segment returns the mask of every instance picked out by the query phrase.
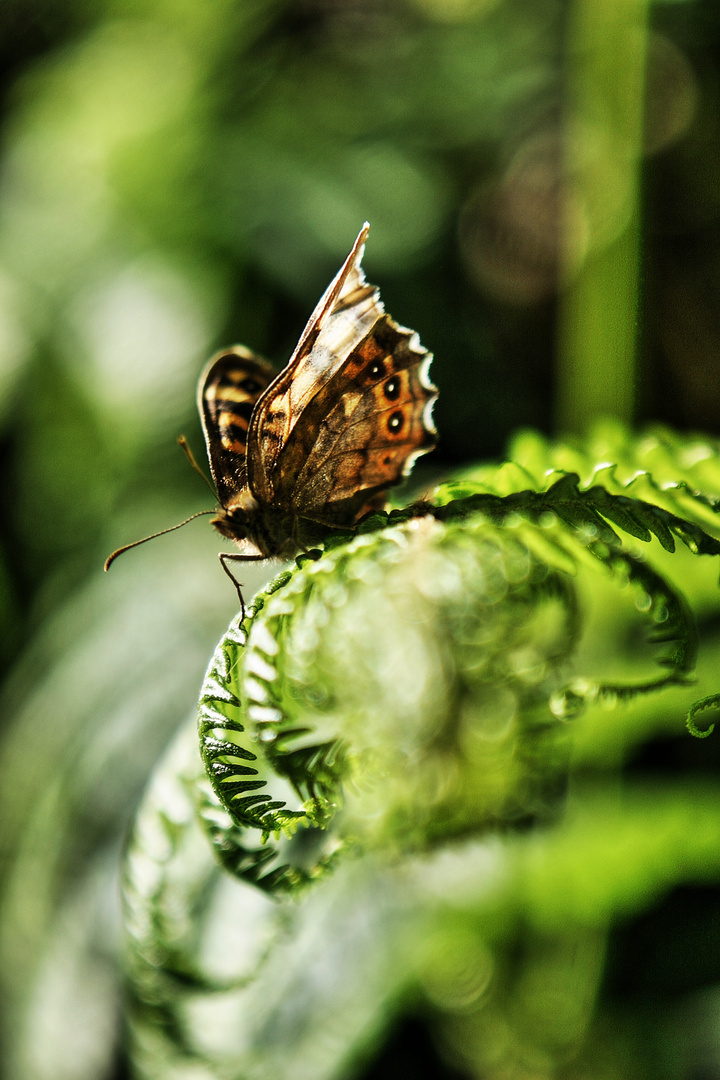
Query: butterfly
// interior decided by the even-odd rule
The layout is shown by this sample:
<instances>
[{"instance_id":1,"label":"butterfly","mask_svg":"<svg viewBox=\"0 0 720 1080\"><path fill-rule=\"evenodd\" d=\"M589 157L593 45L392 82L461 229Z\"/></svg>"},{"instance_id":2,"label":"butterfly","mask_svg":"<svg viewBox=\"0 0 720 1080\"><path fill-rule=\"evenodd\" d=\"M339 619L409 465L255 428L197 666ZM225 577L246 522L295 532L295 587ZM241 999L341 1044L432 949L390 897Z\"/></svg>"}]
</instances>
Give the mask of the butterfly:
<instances>
[{"instance_id":1,"label":"butterfly","mask_svg":"<svg viewBox=\"0 0 720 1080\"><path fill-rule=\"evenodd\" d=\"M241 549L238 553L220 552L221 565L243 596L228 563L291 556L324 538L330 530L351 528L366 514L385 505L387 490L409 473L416 458L434 448L436 433L430 413L438 392L427 375L432 355L423 348L416 333L395 323L383 308L378 289L366 281L361 264L370 225L364 224L347 258L315 308L286 367L278 375L266 361L241 345L218 352L203 370L198 383L198 406L219 505L211 524ZM199 470L186 444L181 440L192 464Z\"/></svg>"}]
</instances>

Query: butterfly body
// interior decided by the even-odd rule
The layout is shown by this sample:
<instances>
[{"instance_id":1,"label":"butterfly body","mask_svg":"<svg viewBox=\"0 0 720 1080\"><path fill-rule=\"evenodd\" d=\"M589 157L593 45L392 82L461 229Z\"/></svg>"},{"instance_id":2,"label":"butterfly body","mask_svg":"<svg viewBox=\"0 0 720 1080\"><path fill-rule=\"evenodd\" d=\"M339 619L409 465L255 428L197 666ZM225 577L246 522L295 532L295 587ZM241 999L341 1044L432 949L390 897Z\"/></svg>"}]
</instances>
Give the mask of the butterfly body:
<instances>
[{"instance_id":1,"label":"butterfly body","mask_svg":"<svg viewBox=\"0 0 720 1080\"><path fill-rule=\"evenodd\" d=\"M332 529L352 527L366 512L384 506L387 489L409 472L416 457L434 448L435 434L430 414L437 392L427 375L431 355L421 346L417 334L395 323L384 311L377 289L366 282L360 263L368 230L364 225L348 257L314 311L286 368L278 374L263 360L240 345L219 353L209 362L199 381L198 403L220 506L212 522L221 535L239 543L241 555L220 555L227 573L226 559L289 557L319 540Z\"/></svg>"},{"instance_id":2,"label":"butterfly body","mask_svg":"<svg viewBox=\"0 0 720 1080\"><path fill-rule=\"evenodd\" d=\"M246 558L292 557L300 549L319 542L329 529L320 524L305 520L277 507L260 505L246 486L240 493L233 505L220 508L211 522L221 534L237 543Z\"/></svg>"}]
</instances>

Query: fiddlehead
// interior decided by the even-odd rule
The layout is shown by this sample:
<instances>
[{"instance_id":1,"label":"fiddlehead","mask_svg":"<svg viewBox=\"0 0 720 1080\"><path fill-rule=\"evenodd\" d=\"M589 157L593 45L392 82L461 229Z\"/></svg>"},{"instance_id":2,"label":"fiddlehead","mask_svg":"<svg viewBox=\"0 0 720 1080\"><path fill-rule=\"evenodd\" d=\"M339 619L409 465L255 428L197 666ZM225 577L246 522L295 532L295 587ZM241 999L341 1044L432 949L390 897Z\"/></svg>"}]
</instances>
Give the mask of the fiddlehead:
<instances>
[{"instance_id":1,"label":"fiddlehead","mask_svg":"<svg viewBox=\"0 0 720 1080\"><path fill-rule=\"evenodd\" d=\"M598 468L550 479L536 443L533 457L495 471L498 491L490 490L489 471L442 488L433 501L366 520L357 531L301 558L257 596L243 625L233 624L217 650L202 690L200 730L205 782L186 764L188 809L194 801L220 861L233 878L217 878L204 863L204 882L234 880L239 911L260 911L251 934L265 943L248 966L210 979L200 963L173 962L173 990L147 960L151 931L135 936L134 983L169 1009L161 1022L170 1046L178 1014L170 1005L180 972L188 994L228 995L234 1046L219 1054L219 1073L292 1078L303 1061L315 1077L340 1075L340 1061L368 1025L376 1027L390 1000L418 979L442 1012L466 987L487 985L487 946L479 946L494 907L485 897L488 867L511 908L536 873L531 859L519 877L509 870L528 836L563 867L568 857L563 808L576 727L564 722L596 704L604 710L673 686L682 690L696 663L697 635L691 603L666 568L678 536L693 555L716 553L714 495L681 478L672 489L645 475L622 485L616 469L605 468L606 487L599 494ZM432 867L439 866L466 891L473 948L461 946L467 961L450 976L452 949L437 905L440 887ZM593 605L629 630L602 644L617 654L622 679L594 664ZM568 927L568 950L586 956L585 981L597 978L601 953L579 927ZM135 909L167 910L162 892L142 896L136 871L127 886ZM316 1035L301 1038L289 1018L298 1007ZM343 968L342 991L317 976L337 964ZM610 873L593 887L614 890L621 905L623 890ZM552 905L540 885L522 903ZM320 1031L335 1031L322 1064ZM708 694L691 709L691 718L711 702ZM141 1005L138 1031L146 1031L146 1005ZM184 952L197 954L190 937ZM584 829L582 813L571 828Z\"/></svg>"}]
</instances>

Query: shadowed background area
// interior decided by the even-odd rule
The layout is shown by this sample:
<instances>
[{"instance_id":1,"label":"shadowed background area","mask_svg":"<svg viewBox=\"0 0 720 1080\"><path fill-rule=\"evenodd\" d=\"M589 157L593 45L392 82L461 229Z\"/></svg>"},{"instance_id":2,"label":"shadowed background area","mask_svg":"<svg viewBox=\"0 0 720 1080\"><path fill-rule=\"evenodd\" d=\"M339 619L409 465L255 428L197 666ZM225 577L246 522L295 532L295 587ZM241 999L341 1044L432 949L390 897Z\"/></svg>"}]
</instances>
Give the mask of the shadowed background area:
<instances>
[{"instance_id":1,"label":"shadowed background area","mask_svg":"<svg viewBox=\"0 0 720 1080\"><path fill-rule=\"evenodd\" d=\"M128 822L156 758L193 705L212 647L238 604L216 561L217 540L203 521L122 558L105 579L101 562L112 549L210 506L208 494L175 445L181 431L203 458L194 391L198 373L214 349L242 341L281 367L365 219L372 225L364 265L390 313L433 352L440 448L415 469L416 491L453 466L502 454L509 433L522 426L573 430L592 417L581 387L611 384L600 411L720 434L720 10L714 0L628 1L616 25L604 25L589 0L105 0L4 0L0 12L0 659L3 677L0 761L0 1040L9 1076L17 1080L92 1080L125 1075L116 970L117 862ZM720 939L708 894L690 891L649 915L610 971L618 995L639 993L630 954L643 936L697 928L707 967L691 985L720 982ZM447 1076L413 1018L391 1038L374 1076L403 1076L393 1061L412 1062L409 1076ZM703 1080L720 1076L720 1054L702 1045ZM267 570L254 568L244 576L250 595ZM675 759L649 749L643 767ZM621 379L613 366L620 352L629 359ZM717 764L708 743L703 768Z\"/></svg>"}]
</instances>

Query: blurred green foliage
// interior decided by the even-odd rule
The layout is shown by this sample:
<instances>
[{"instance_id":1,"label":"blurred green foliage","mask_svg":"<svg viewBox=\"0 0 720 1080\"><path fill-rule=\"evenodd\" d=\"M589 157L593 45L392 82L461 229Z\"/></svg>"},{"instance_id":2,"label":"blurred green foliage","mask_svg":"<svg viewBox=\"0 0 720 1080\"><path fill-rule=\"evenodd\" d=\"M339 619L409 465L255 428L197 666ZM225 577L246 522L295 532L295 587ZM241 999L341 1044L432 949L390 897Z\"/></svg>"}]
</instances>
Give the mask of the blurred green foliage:
<instances>
[{"instance_id":1,"label":"blurred green foliage","mask_svg":"<svg viewBox=\"0 0 720 1080\"><path fill-rule=\"evenodd\" d=\"M419 487L449 467L500 454L510 431L529 424L548 432L556 415L574 424L571 387L591 374L600 387L621 376L580 312L591 309L604 333L613 329L613 243L623 248L622 339L636 356L635 415L717 432L720 413L720 148L718 70L720 15L714 0L595 6L635 21L637 37L618 46L580 19L589 6L580 0L135 0L5 0L0 9L0 621L3 737L0 753L0 1054L12 1080L93 1080L124 1074L117 964L117 870L122 837L158 756L193 705L209 655L237 604L214 559L217 543L200 523L125 557L106 580L99 569L110 549L207 506L207 495L174 444L180 430L201 445L193 398L196 376L212 349L240 340L282 364L365 218L372 224L365 265L394 318L416 330L435 357L441 449L416 475ZM552 1037L553 1002L532 987L554 985L561 1000L598 991L606 1004L580 1064L559 1066L562 1075L712 1077L720 1074L715 1025L719 958L716 875L702 823L713 816L717 736L697 744L677 725L687 703L678 689L678 707L658 712L650 700L579 722L576 754L599 767L593 781L603 833L569 824L554 871L536 885L545 905L522 911L497 963L504 995L543 1009L513 1029L503 1006L463 1037L486 1048L484 1075L498 1075L502 1046ZM427 936L449 973L427 960L429 999L447 1001L466 951L477 987L489 964L473 915L458 912L455 929ZM447 1070L416 1015L404 1019L367 1075L402 1061L419 1076ZM701 671L712 670L718 604L710 576L675 554L681 588L699 620ZM645 76L644 123L622 146L603 94ZM541 941L546 922L569 917L585 903L594 931L613 917L605 968L596 938ZM613 802L618 760L665 800ZM632 631L601 605L593 646L601 659L616 640L633 645ZM548 1059L529 1056L517 1076L539 1077ZM651 470L660 483L678 473L655 458ZM679 463L703 486L703 459ZM492 918L515 919L507 892ZM250 596L268 569L246 572ZM705 674L690 698L717 688ZM576 954L581 988L567 983ZM637 89L624 102L641 112Z\"/></svg>"}]
</instances>

